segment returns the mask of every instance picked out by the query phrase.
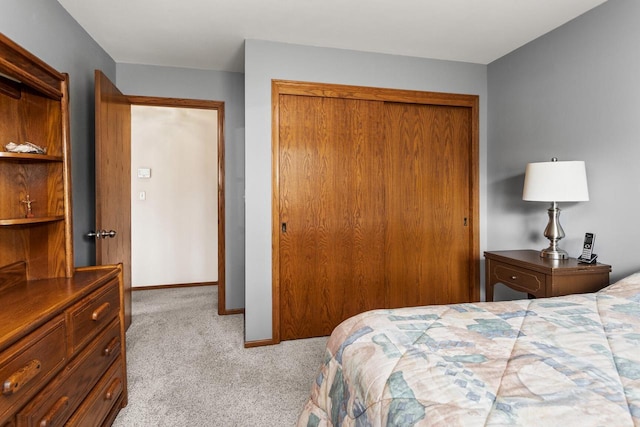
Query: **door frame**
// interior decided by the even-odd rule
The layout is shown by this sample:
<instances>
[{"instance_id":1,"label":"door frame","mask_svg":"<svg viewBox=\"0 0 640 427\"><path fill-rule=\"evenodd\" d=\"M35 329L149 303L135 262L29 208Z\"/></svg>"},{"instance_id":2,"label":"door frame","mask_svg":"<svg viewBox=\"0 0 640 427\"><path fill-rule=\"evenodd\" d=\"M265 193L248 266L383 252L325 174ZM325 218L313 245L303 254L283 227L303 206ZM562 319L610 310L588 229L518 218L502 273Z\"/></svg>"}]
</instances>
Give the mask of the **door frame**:
<instances>
[{"instance_id":1,"label":"door frame","mask_svg":"<svg viewBox=\"0 0 640 427\"><path fill-rule=\"evenodd\" d=\"M200 109L217 110L217 122L218 127L217 138L217 146L218 176L217 183L218 223L218 315L232 314L236 314L236 310L227 310L225 302L225 265L226 261L225 252L225 177L224 161L225 159L224 122L224 101L215 101L191 99L125 95L129 103L134 105L181 108L193 108Z\"/></svg>"},{"instance_id":2,"label":"door frame","mask_svg":"<svg viewBox=\"0 0 640 427\"><path fill-rule=\"evenodd\" d=\"M471 108L470 194L471 246L472 259L476 261L470 263L469 294L474 302L480 300L480 252L479 229L479 95L471 95L381 88L273 79L272 84L272 255L272 339L253 344L258 345L276 344L281 342L280 323L280 205L280 195L279 191L280 177L279 153L280 149L279 132L280 123L279 99L280 95L291 95L338 98L445 106L453 106Z\"/></svg>"}]
</instances>

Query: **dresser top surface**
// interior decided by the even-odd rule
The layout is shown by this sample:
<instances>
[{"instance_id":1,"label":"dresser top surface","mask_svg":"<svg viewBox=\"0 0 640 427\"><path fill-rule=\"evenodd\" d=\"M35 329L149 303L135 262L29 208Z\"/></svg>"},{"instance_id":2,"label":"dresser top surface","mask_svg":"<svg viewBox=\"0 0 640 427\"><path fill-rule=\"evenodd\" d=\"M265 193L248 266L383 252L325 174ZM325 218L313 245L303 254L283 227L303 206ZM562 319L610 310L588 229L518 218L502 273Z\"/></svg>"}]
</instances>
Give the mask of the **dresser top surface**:
<instances>
[{"instance_id":1,"label":"dresser top surface","mask_svg":"<svg viewBox=\"0 0 640 427\"><path fill-rule=\"evenodd\" d=\"M58 278L24 281L0 288L0 350L24 336L69 306L83 298L110 280L117 277L119 269L115 268L110 270L101 269L77 272L70 278Z\"/></svg>"}]
</instances>

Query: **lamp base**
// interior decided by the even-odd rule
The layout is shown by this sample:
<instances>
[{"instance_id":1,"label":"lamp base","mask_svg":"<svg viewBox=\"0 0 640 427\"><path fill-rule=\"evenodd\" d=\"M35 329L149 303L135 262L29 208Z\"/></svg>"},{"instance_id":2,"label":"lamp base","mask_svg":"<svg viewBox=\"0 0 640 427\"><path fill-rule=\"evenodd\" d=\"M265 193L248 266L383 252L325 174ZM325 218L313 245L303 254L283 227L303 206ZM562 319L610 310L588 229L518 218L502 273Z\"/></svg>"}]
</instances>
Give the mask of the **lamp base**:
<instances>
[{"instance_id":1,"label":"lamp base","mask_svg":"<svg viewBox=\"0 0 640 427\"><path fill-rule=\"evenodd\" d=\"M549 221L544 231L544 236L548 238L550 242L550 246L540 252L540 256L547 259L560 260L569 258L568 253L558 247L558 241L565 237L565 233L559 221L559 216L561 211L557 206L557 202L552 202L548 212Z\"/></svg>"},{"instance_id":2,"label":"lamp base","mask_svg":"<svg viewBox=\"0 0 640 427\"><path fill-rule=\"evenodd\" d=\"M559 260L564 259L568 259L569 257L568 253L565 251L556 247L555 249L551 247L541 250L540 255L540 257L550 259Z\"/></svg>"}]
</instances>

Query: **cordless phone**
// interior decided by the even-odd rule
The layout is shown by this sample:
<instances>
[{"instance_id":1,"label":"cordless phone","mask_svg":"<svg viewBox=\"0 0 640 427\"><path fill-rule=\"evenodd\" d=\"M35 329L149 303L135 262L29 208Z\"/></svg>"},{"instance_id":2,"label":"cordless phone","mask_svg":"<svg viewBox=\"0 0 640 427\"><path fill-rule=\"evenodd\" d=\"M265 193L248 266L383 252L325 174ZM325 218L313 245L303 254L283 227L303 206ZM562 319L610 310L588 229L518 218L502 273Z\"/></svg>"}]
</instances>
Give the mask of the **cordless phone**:
<instances>
[{"instance_id":1,"label":"cordless phone","mask_svg":"<svg viewBox=\"0 0 640 427\"><path fill-rule=\"evenodd\" d=\"M596 254L593 254L593 249L595 237L594 233L586 233L585 236L582 253L578 259L581 263L587 263L591 264L596 262L597 256Z\"/></svg>"}]
</instances>

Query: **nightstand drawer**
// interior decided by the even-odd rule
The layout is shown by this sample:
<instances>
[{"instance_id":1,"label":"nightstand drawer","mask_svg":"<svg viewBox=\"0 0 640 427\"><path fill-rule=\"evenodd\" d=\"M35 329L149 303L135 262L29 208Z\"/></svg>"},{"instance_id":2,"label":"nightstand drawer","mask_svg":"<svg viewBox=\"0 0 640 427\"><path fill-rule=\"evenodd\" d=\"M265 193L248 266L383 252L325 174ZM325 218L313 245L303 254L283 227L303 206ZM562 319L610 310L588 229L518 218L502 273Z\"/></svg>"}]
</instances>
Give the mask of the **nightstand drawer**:
<instances>
[{"instance_id":1,"label":"nightstand drawer","mask_svg":"<svg viewBox=\"0 0 640 427\"><path fill-rule=\"evenodd\" d=\"M534 294L544 290L545 282L545 275L528 270L524 270L508 265L502 264L498 264L494 266L492 273L496 281L506 284L524 292Z\"/></svg>"}]
</instances>

